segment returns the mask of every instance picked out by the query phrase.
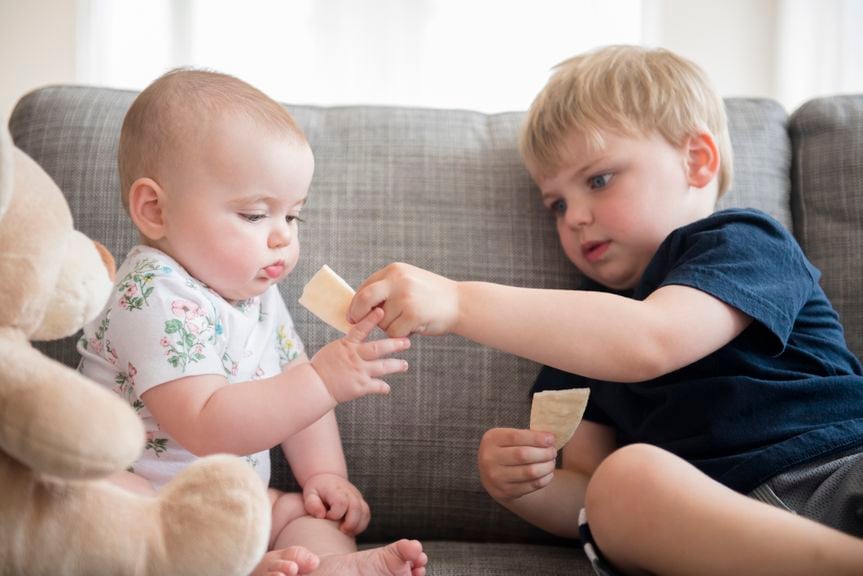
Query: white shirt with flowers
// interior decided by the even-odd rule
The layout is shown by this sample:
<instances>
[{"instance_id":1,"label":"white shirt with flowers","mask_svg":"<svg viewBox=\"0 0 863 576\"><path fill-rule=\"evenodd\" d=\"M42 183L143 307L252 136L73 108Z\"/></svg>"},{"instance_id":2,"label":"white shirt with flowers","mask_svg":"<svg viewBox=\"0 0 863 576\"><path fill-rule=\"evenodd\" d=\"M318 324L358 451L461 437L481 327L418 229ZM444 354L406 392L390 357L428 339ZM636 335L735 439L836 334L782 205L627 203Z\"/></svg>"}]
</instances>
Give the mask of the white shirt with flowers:
<instances>
[{"instance_id":1,"label":"white shirt with flowers","mask_svg":"<svg viewBox=\"0 0 863 576\"><path fill-rule=\"evenodd\" d=\"M197 459L160 427L140 398L146 391L158 385L189 376L212 374L225 376L229 384L274 376L304 351L277 286L272 286L262 295L233 305L191 276L174 260L161 251L146 246L135 246L118 271L115 290L101 315L85 327L77 347L82 357L80 372L125 398L143 420L147 437L146 446L132 470L159 488ZM269 482L270 466L268 450L245 456L265 483Z\"/></svg>"}]
</instances>

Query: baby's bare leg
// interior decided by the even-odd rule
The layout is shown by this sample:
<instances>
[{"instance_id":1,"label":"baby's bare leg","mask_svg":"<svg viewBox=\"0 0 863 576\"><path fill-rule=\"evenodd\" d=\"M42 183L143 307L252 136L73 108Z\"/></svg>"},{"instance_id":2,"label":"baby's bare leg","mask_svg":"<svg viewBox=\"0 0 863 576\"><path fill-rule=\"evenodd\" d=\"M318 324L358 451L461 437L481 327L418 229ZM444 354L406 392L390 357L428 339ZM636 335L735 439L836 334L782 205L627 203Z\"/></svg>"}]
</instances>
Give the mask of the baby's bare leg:
<instances>
[{"instance_id":1,"label":"baby's bare leg","mask_svg":"<svg viewBox=\"0 0 863 576\"><path fill-rule=\"evenodd\" d=\"M786 576L820 574L843 575L863 575L863 541L812 521L737 493L716 482L682 459L653 446L632 444L612 454L597 469L588 487L585 506L592 533L602 553L619 569L629 574L653 573L667 575L773 574Z\"/></svg>"},{"instance_id":2,"label":"baby's bare leg","mask_svg":"<svg viewBox=\"0 0 863 576\"><path fill-rule=\"evenodd\" d=\"M142 477L132 472L123 470L108 477L108 481L129 491L138 494L150 496L154 496L156 491L149 481Z\"/></svg>"},{"instance_id":3,"label":"baby's bare leg","mask_svg":"<svg viewBox=\"0 0 863 576\"><path fill-rule=\"evenodd\" d=\"M301 494L280 494L274 503L271 547L275 550L297 547L310 550L320 557L320 566L313 572L317 576L423 576L428 560L419 541L402 540L382 547L358 552L354 538L341 532L337 522L315 518L306 514Z\"/></svg>"},{"instance_id":4,"label":"baby's bare leg","mask_svg":"<svg viewBox=\"0 0 863 576\"><path fill-rule=\"evenodd\" d=\"M303 546L293 545L281 546L278 541L280 535L286 526L305 514L302 498L299 494L289 493L284 493L274 489L268 489L268 495L271 504L272 516L271 533L268 547L268 551L250 576L276 575L293 576L308 574L315 570L319 564L319 557Z\"/></svg>"}]
</instances>

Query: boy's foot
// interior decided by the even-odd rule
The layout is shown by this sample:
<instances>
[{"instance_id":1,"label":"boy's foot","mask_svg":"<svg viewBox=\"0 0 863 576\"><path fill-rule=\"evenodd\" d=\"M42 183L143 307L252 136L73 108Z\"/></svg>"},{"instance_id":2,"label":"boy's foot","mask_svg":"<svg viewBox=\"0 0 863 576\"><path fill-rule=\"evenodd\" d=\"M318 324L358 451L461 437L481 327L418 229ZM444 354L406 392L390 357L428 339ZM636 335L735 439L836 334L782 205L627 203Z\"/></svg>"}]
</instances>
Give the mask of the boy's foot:
<instances>
[{"instance_id":1,"label":"boy's foot","mask_svg":"<svg viewBox=\"0 0 863 576\"><path fill-rule=\"evenodd\" d=\"M301 546L292 546L287 548L267 552L250 576L299 576L309 574L317 568L320 562L318 556Z\"/></svg>"},{"instance_id":2,"label":"boy's foot","mask_svg":"<svg viewBox=\"0 0 863 576\"><path fill-rule=\"evenodd\" d=\"M419 541L403 539L383 547L347 554L326 556L322 557L319 569L314 572L315 576L335 575L342 576L425 576L428 559Z\"/></svg>"}]
</instances>

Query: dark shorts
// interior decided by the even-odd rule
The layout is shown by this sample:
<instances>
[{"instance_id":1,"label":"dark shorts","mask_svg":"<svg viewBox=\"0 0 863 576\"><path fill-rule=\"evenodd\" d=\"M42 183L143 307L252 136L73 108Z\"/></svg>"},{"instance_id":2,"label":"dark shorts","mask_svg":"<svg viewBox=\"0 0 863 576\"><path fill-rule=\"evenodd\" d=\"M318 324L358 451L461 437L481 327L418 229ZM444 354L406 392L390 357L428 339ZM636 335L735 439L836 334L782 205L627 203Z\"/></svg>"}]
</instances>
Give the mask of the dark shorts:
<instances>
[{"instance_id":1,"label":"dark shorts","mask_svg":"<svg viewBox=\"0 0 863 576\"><path fill-rule=\"evenodd\" d=\"M751 492L749 496L863 539L863 446L814 461L775 476Z\"/></svg>"},{"instance_id":2,"label":"dark shorts","mask_svg":"<svg viewBox=\"0 0 863 576\"><path fill-rule=\"evenodd\" d=\"M863 538L863 447L856 448L810 462L776 476L759 486L747 496L821 523L857 537ZM585 512L583 508L579 516L579 528L582 546L597 576L616 576L620 574L603 556L593 539Z\"/></svg>"}]
</instances>

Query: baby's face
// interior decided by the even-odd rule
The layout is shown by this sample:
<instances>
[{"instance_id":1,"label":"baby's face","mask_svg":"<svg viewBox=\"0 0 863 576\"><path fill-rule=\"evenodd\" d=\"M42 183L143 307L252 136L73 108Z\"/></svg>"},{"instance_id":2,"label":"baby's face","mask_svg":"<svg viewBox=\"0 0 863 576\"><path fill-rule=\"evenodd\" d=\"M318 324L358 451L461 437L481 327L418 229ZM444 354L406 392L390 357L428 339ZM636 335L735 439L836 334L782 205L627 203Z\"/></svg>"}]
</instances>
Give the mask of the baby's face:
<instances>
[{"instance_id":1,"label":"baby's face","mask_svg":"<svg viewBox=\"0 0 863 576\"><path fill-rule=\"evenodd\" d=\"M676 148L660 136L632 137L605 132L603 149L593 148L580 133L572 133L566 141L569 161L554 175L536 178L545 206L553 212L561 244L567 256L586 276L603 285L616 290L631 289L636 285L662 241L676 228L708 215L712 209L695 190L690 189L687 173L687 156L685 147Z\"/></svg>"},{"instance_id":2,"label":"baby's face","mask_svg":"<svg viewBox=\"0 0 863 576\"><path fill-rule=\"evenodd\" d=\"M159 246L178 261L190 274L233 303L262 294L267 288L285 277L295 266L299 255L298 218L305 202L314 170L314 159L309 146L294 136L279 135L235 115L215 122L204 138L185 155L179 171L162 184L166 191L165 218L167 231Z\"/></svg>"}]
</instances>

